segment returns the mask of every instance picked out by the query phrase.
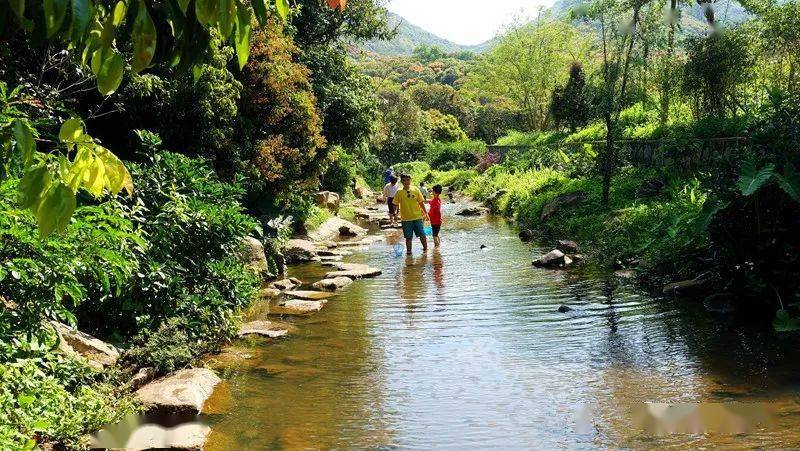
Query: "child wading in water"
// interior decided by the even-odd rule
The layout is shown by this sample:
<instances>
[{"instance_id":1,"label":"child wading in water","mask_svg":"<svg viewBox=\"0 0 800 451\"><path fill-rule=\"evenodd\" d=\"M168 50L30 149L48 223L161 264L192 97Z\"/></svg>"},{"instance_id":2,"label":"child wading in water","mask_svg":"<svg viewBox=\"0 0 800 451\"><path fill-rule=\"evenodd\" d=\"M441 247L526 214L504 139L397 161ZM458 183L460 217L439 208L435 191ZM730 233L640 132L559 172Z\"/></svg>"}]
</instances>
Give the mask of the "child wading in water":
<instances>
[{"instance_id":1,"label":"child wading in water","mask_svg":"<svg viewBox=\"0 0 800 451\"><path fill-rule=\"evenodd\" d=\"M397 192L393 200L393 202L399 209L403 232L406 243L407 256L412 253L412 243L414 235L419 238L423 248L423 251L427 251L427 240L424 229L424 224L423 220L428 220L428 215L424 203L424 199L421 193L417 187L411 186L411 176L407 174L402 174L400 178L402 185L402 189Z\"/></svg>"},{"instance_id":2,"label":"child wading in water","mask_svg":"<svg viewBox=\"0 0 800 451\"><path fill-rule=\"evenodd\" d=\"M433 197L429 202L429 216L432 229L432 233L435 247L439 247L440 243L440 239L439 235L442 223L441 208L441 201L442 185L436 185L432 187Z\"/></svg>"},{"instance_id":3,"label":"child wading in water","mask_svg":"<svg viewBox=\"0 0 800 451\"><path fill-rule=\"evenodd\" d=\"M389 212L389 217L391 225L396 225L397 221L397 207L393 201L396 194L400 187L398 180L394 175L390 175L388 179L389 181L385 186L383 192L384 198L386 199Z\"/></svg>"}]
</instances>

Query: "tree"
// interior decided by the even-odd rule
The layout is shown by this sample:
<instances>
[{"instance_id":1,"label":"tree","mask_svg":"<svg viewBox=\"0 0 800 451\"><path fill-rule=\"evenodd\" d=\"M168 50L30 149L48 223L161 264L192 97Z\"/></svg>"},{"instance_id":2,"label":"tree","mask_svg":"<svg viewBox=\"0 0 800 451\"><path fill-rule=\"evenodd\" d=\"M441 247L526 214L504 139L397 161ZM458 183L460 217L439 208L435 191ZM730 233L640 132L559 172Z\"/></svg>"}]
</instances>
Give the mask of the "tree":
<instances>
[{"instance_id":1,"label":"tree","mask_svg":"<svg viewBox=\"0 0 800 451\"><path fill-rule=\"evenodd\" d=\"M380 102L379 107L381 113L377 133L373 143L373 151L384 164L392 165L399 162L416 160L423 153L430 142L430 135L426 125L426 119L424 113L413 101L408 94L397 87L390 87L383 88L379 93Z\"/></svg>"},{"instance_id":2,"label":"tree","mask_svg":"<svg viewBox=\"0 0 800 451\"><path fill-rule=\"evenodd\" d=\"M570 73L569 78L565 86L556 88L552 93L551 112L557 128L565 123L573 133L579 127L585 125L589 119L590 105L582 65L578 62L573 62L570 68Z\"/></svg>"},{"instance_id":3,"label":"tree","mask_svg":"<svg viewBox=\"0 0 800 451\"><path fill-rule=\"evenodd\" d=\"M243 117L243 124L252 145L248 157L266 183L265 194L274 194L281 190L301 191L316 188L318 176L326 158L324 150L326 142L322 134L322 122L316 107L316 100L309 81L310 73L306 67L295 60L298 50L290 38L284 35L278 23L255 32L249 60L241 74L242 94L239 109Z\"/></svg>"},{"instance_id":4,"label":"tree","mask_svg":"<svg viewBox=\"0 0 800 451\"><path fill-rule=\"evenodd\" d=\"M418 83L409 91L412 98L422 109L427 110L435 109L441 112L452 116L456 118L461 128L465 130L470 134L474 128L474 114L473 105L468 100L461 96L457 90L450 86L437 83L425 84L427 83Z\"/></svg>"},{"instance_id":5,"label":"tree","mask_svg":"<svg viewBox=\"0 0 800 451\"><path fill-rule=\"evenodd\" d=\"M326 1L314 0L297 0L297 13L292 16L291 23L296 29L296 44L302 49L316 45L333 43L339 40L361 42L373 39L387 40L392 38L396 32L387 25L387 11L375 0L350 0L346 2L347 8L334 9L325 6Z\"/></svg>"},{"instance_id":6,"label":"tree","mask_svg":"<svg viewBox=\"0 0 800 451\"><path fill-rule=\"evenodd\" d=\"M568 76L568 66L573 61L585 60L589 50L589 41L579 33L577 29L568 23L540 16L535 22L515 28L501 38L499 43L479 62L469 77L468 86L473 91L511 99L523 113L526 120L526 128L530 130L542 130L550 125L550 105L551 95L556 86L565 82Z\"/></svg>"},{"instance_id":7,"label":"tree","mask_svg":"<svg viewBox=\"0 0 800 451\"><path fill-rule=\"evenodd\" d=\"M751 68L756 63L746 35L738 30L722 29L706 37L693 37L687 40L688 61L684 67L682 89L691 100L696 116L707 115L723 117L728 114L733 115L746 108L740 99L741 94L740 88L751 76Z\"/></svg>"},{"instance_id":8,"label":"tree","mask_svg":"<svg viewBox=\"0 0 800 451\"><path fill-rule=\"evenodd\" d=\"M425 125L432 140L444 142L454 142L466 140L467 136L459 126L457 119L452 115L443 113L435 109L429 109L424 112L426 121Z\"/></svg>"}]
</instances>

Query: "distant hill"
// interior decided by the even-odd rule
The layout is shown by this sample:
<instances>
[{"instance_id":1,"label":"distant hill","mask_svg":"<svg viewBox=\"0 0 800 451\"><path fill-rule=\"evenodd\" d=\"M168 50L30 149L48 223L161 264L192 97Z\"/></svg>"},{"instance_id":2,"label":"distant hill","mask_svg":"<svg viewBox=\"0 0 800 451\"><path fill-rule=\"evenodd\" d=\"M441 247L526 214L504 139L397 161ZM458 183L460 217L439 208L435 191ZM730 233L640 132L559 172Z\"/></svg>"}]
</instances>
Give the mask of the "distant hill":
<instances>
[{"instance_id":1,"label":"distant hill","mask_svg":"<svg viewBox=\"0 0 800 451\"><path fill-rule=\"evenodd\" d=\"M362 45L362 50L385 56L411 55L414 48L423 45L436 46L449 53L464 51L480 53L486 50L491 41L471 46L458 44L438 36L422 28L391 12L388 15L390 25L397 28L397 34L393 39L386 41L370 41Z\"/></svg>"},{"instance_id":2,"label":"distant hill","mask_svg":"<svg viewBox=\"0 0 800 451\"><path fill-rule=\"evenodd\" d=\"M497 41L497 37L477 45L461 45L440 37L389 11L388 15L390 26L396 27L397 33L393 39L385 41L374 40L361 45L361 50L381 56L396 56L411 55L414 48L423 45L439 47L445 51L451 53L466 51L477 53L482 53L492 48ZM714 4L715 18L722 23L733 24L744 22L749 15L742 6L734 0L728 2ZM708 30L701 7L693 2L689 8L683 7L683 13L681 23L684 34L692 34ZM557 0L548 10L554 17L563 17L574 7L580 4L589 2L582 0Z\"/></svg>"}]
</instances>

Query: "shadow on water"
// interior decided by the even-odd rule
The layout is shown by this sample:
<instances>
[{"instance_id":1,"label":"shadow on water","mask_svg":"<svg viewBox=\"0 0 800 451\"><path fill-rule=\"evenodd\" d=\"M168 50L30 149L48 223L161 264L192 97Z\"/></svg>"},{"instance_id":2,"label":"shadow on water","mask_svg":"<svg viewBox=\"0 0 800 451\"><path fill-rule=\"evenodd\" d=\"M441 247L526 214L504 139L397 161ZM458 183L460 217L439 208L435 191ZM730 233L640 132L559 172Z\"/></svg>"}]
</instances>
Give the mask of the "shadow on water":
<instances>
[{"instance_id":1,"label":"shadow on water","mask_svg":"<svg viewBox=\"0 0 800 451\"><path fill-rule=\"evenodd\" d=\"M547 250L520 243L510 226L497 218L461 218L451 215L453 206L447 205L442 247L422 255L417 242L414 256L396 255L393 249L400 236L354 253L347 261L372 264L385 270L380 278L356 282L330 301L324 311L310 318L286 319L298 327L292 338L276 342L245 341L234 347L251 358L226 360L225 354L215 359L227 376L231 399L227 409L208 418L213 433L206 449L373 447L595 447L716 446L737 448L763 446L800 446L800 414L796 344L784 342L767 329L734 320L712 318L696 305L652 297L622 280L590 268L570 271L548 271L531 267L532 254ZM773 403L778 412L775 424L741 433L683 433L657 434L644 431L633 414L647 402L721 403L731 401ZM327 269L311 263L291 268L291 274L310 284L322 277ZM590 427L577 427L575 418L578 411L592 412ZM559 305L568 305L574 310L559 314Z\"/></svg>"}]
</instances>

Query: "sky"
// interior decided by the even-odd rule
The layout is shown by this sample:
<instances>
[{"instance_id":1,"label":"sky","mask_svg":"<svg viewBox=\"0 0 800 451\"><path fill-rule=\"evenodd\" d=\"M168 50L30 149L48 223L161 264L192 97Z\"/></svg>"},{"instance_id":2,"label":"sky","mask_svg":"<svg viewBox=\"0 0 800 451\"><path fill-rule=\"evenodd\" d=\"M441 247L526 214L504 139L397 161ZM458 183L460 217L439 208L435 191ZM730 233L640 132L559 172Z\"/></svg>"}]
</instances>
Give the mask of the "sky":
<instances>
[{"instance_id":1,"label":"sky","mask_svg":"<svg viewBox=\"0 0 800 451\"><path fill-rule=\"evenodd\" d=\"M495 36L500 29L517 19L532 18L536 16L539 7L549 7L555 0L388 0L386 7L391 11L398 14L414 24L436 35L462 45L472 45L481 43Z\"/></svg>"}]
</instances>

